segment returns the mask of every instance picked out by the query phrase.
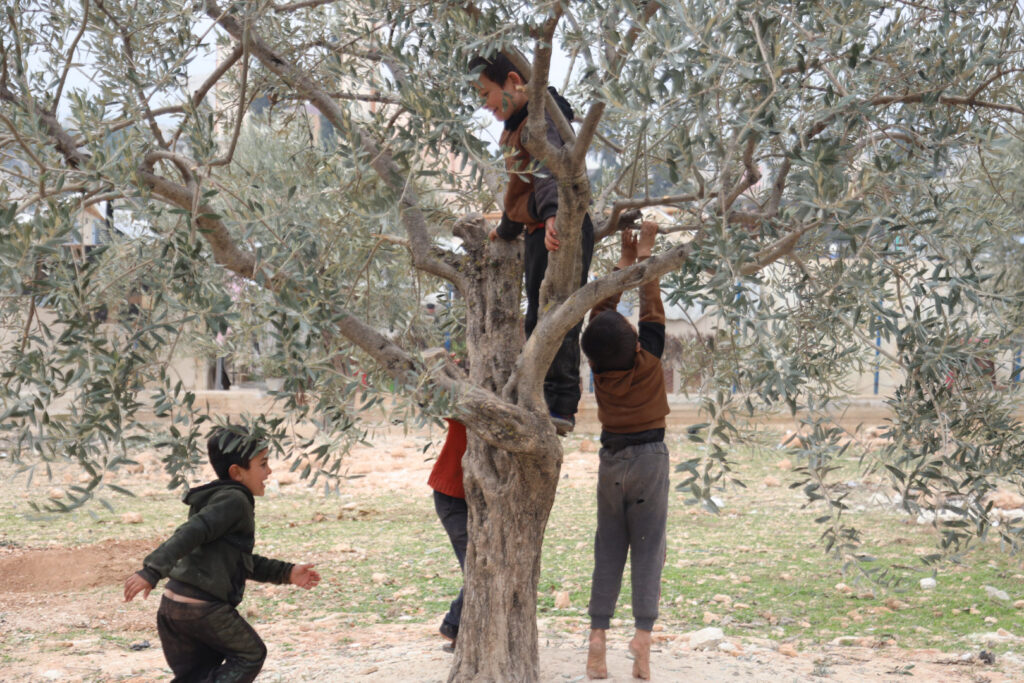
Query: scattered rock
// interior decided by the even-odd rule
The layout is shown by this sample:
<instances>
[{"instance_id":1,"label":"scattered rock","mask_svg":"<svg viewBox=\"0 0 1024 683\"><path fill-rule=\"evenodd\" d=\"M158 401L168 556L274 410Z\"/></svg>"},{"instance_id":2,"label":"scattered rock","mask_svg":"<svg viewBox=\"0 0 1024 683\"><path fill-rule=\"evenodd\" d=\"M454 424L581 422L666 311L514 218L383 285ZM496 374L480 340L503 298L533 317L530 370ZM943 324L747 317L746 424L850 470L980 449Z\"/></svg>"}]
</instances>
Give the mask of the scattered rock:
<instances>
[{"instance_id":1,"label":"scattered rock","mask_svg":"<svg viewBox=\"0 0 1024 683\"><path fill-rule=\"evenodd\" d=\"M571 607L571 603L569 591L556 591L554 598L554 607L557 609L567 609Z\"/></svg>"},{"instance_id":2,"label":"scattered rock","mask_svg":"<svg viewBox=\"0 0 1024 683\"><path fill-rule=\"evenodd\" d=\"M995 587L986 585L984 588L985 593L990 599L1002 602L1009 602L1010 596L1004 591Z\"/></svg>"},{"instance_id":3,"label":"scattered rock","mask_svg":"<svg viewBox=\"0 0 1024 683\"><path fill-rule=\"evenodd\" d=\"M721 594L717 594L712 597L712 601L716 603L722 604L728 606L732 603L732 599L729 595Z\"/></svg>"},{"instance_id":4,"label":"scattered rock","mask_svg":"<svg viewBox=\"0 0 1024 683\"><path fill-rule=\"evenodd\" d=\"M150 648L152 646L148 640L143 640L130 644L130 649L135 651L139 651Z\"/></svg>"},{"instance_id":5,"label":"scattered rock","mask_svg":"<svg viewBox=\"0 0 1024 683\"><path fill-rule=\"evenodd\" d=\"M292 485L298 482L300 478L296 472L288 471L282 471L284 472L275 473L270 481L276 481L281 486Z\"/></svg>"},{"instance_id":6,"label":"scattered rock","mask_svg":"<svg viewBox=\"0 0 1024 683\"><path fill-rule=\"evenodd\" d=\"M709 627L690 633L688 640L690 648L694 650L702 650L715 649L725 640L724 633L719 627Z\"/></svg>"},{"instance_id":7,"label":"scattered rock","mask_svg":"<svg viewBox=\"0 0 1024 683\"><path fill-rule=\"evenodd\" d=\"M936 588L937 584L936 580L930 577L926 577L921 579L919 583L922 590L932 590Z\"/></svg>"},{"instance_id":8,"label":"scattered rock","mask_svg":"<svg viewBox=\"0 0 1024 683\"><path fill-rule=\"evenodd\" d=\"M1014 608L1019 609L1024 609L1024 600L1016 600L1013 604Z\"/></svg>"},{"instance_id":9,"label":"scattered rock","mask_svg":"<svg viewBox=\"0 0 1024 683\"><path fill-rule=\"evenodd\" d=\"M713 623L717 623L721 618L720 616L712 612L708 611L704 611L703 616L703 623L708 624Z\"/></svg>"},{"instance_id":10,"label":"scattered rock","mask_svg":"<svg viewBox=\"0 0 1024 683\"><path fill-rule=\"evenodd\" d=\"M793 466L792 462L789 458L785 458L777 463L777 468L783 471L788 471L792 470Z\"/></svg>"},{"instance_id":11,"label":"scattered rock","mask_svg":"<svg viewBox=\"0 0 1024 683\"><path fill-rule=\"evenodd\" d=\"M790 657L797 657L799 654L795 647L789 643L784 643L779 645L778 652L783 655Z\"/></svg>"},{"instance_id":12,"label":"scattered rock","mask_svg":"<svg viewBox=\"0 0 1024 683\"><path fill-rule=\"evenodd\" d=\"M596 442L590 439L583 439L579 445L579 451L585 453L594 453L598 451L598 447Z\"/></svg>"},{"instance_id":13,"label":"scattered rock","mask_svg":"<svg viewBox=\"0 0 1024 683\"><path fill-rule=\"evenodd\" d=\"M852 593L852 588L847 585L848 584L842 583L837 583L834 588L837 592L846 595Z\"/></svg>"},{"instance_id":14,"label":"scattered rock","mask_svg":"<svg viewBox=\"0 0 1024 683\"><path fill-rule=\"evenodd\" d=\"M63 498L65 494L64 490L56 487L52 487L47 492L47 497L52 500L57 500Z\"/></svg>"},{"instance_id":15,"label":"scattered rock","mask_svg":"<svg viewBox=\"0 0 1024 683\"><path fill-rule=\"evenodd\" d=\"M724 641L719 643L717 647L718 650L729 654L739 654L740 650L736 645L728 641Z\"/></svg>"},{"instance_id":16,"label":"scattered rock","mask_svg":"<svg viewBox=\"0 0 1024 683\"><path fill-rule=\"evenodd\" d=\"M127 512L122 514L120 519L122 524L138 524L142 523L143 519L141 513L137 512Z\"/></svg>"},{"instance_id":17,"label":"scattered rock","mask_svg":"<svg viewBox=\"0 0 1024 683\"><path fill-rule=\"evenodd\" d=\"M764 487L777 487L781 485L781 481L775 476L768 475L764 477L763 481Z\"/></svg>"},{"instance_id":18,"label":"scattered rock","mask_svg":"<svg viewBox=\"0 0 1024 683\"><path fill-rule=\"evenodd\" d=\"M998 623L998 618L997 618L993 616L987 616L984 620L985 623L991 625Z\"/></svg>"},{"instance_id":19,"label":"scattered rock","mask_svg":"<svg viewBox=\"0 0 1024 683\"><path fill-rule=\"evenodd\" d=\"M379 585L383 585L391 582L390 578L387 574L380 572L374 572L371 576L371 580L374 584Z\"/></svg>"},{"instance_id":20,"label":"scattered rock","mask_svg":"<svg viewBox=\"0 0 1024 683\"><path fill-rule=\"evenodd\" d=\"M1005 510L1010 510L1024 507L1024 497L1015 492L1003 489L999 489L986 495L981 501L985 504L991 503L993 507Z\"/></svg>"},{"instance_id":21,"label":"scattered rock","mask_svg":"<svg viewBox=\"0 0 1024 683\"><path fill-rule=\"evenodd\" d=\"M910 604L893 597L886 600L885 606L894 611L898 611L910 607Z\"/></svg>"}]
</instances>

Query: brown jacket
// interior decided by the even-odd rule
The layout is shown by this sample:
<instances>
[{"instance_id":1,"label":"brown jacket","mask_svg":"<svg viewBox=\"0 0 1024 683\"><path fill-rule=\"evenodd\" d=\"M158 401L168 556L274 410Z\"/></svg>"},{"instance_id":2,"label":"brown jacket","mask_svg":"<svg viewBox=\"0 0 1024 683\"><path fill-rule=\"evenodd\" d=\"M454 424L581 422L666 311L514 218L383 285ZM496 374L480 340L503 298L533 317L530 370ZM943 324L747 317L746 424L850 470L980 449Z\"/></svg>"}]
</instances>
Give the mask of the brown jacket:
<instances>
[{"instance_id":1,"label":"brown jacket","mask_svg":"<svg viewBox=\"0 0 1024 683\"><path fill-rule=\"evenodd\" d=\"M509 179L504 198L503 216L497 230L502 239L514 240L525 228L530 233L543 226L545 220L556 215L558 207L557 184L554 178L544 166L536 161L522 143L522 134L528 118L528 106L524 106L507 120L499 142L505 156L505 164ZM546 114L546 135L549 142L560 149L564 144L551 116ZM573 121L573 111L566 100L550 89L568 121Z\"/></svg>"},{"instance_id":2,"label":"brown jacket","mask_svg":"<svg viewBox=\"0 0 1024 683\"><path fill-rule=\"evenodd\" d=\"M665 335L665 317L658 279L641 286L640 293L639 341L641 349L637 351L633 367L629 369L596 373L594 377L598 416L604 431L616 434L628 434L656 429L664 429L669 410L661 360ZM602 312L615 309L622 294L617 294L597 304L591 312L591 318Z\"/></svg>"}]
</instances>

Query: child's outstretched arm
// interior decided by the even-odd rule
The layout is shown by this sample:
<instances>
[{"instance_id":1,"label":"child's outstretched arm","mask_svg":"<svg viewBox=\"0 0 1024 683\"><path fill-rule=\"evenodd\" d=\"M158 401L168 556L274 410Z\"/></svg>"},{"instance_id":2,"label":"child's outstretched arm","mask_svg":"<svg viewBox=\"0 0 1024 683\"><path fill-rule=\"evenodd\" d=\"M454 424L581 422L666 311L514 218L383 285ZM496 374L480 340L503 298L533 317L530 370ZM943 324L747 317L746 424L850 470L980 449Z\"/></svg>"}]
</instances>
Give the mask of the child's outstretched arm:
<instances>
[{"instance_id":1,"label":"child's outstretched arm","mask_svg":"<svg viewBox=\"0 0 1024 683\"><path fill-rule=\"evenodd\" d=\"M650 257L658 234L658 225L652 221L644 221L641 226L639 238L635 242L635 252L637 260L642 260Z\"/></svg>"},{"instance_id":2,"label":"child's outstretched arm","mask_svg":"<svg viewBox=\"0 0 1024 683\"><path fill-rule=\"evenodd\" d=\"M143 599L146 599L154 586L151 584L138 573L134 573L125 580L124 591L124 598L125 602L131 601L139 592L143 592Z\"/></svg>"},{"instance_id":3,"label":"child's outstretched arm","mask_svg":"<svg viewBox=\"0 0 1024 683\"><path fill-rule=\"evenodd\" d=\"M308 590L319 584L321 578L318 572L312 568L316 565L308 564L297 564L292 568L289 579L291 583Z\"/></svg>"}]
</instances>

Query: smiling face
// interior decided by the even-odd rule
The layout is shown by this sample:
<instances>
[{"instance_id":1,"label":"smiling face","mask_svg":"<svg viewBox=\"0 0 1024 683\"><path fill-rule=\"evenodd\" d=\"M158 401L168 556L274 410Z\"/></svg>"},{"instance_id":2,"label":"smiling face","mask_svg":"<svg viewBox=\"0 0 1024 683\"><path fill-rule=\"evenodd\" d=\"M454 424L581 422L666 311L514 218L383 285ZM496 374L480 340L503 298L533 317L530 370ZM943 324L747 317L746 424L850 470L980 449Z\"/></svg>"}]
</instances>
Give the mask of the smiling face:
<instances>
[{"instance_id":1,"label":"smiling face","mask_svg":"<svg viewBox=\"0 0 1024 683\"><path fill-rule=\"evenodd\" d=\"M263 496L265 492L265 483L272 471L268 461L267 448L251 458L248 469L243 468L238 465L231 465L229 472L231 479L243 484L255 496Z\"/></svg>"},{"instance_id":2,"label":"smiling face","mask_svg":"<svg viewBox=\"0 0 1024 683\"><path fill-rule=\"evenodd\" d=\"M485 108L499 121L504 121L524 106L528 101L523 79L516 72L510 72L504 84L500 85L481 74L476 83L476 88Z\"/></svg>"}]
</instances>

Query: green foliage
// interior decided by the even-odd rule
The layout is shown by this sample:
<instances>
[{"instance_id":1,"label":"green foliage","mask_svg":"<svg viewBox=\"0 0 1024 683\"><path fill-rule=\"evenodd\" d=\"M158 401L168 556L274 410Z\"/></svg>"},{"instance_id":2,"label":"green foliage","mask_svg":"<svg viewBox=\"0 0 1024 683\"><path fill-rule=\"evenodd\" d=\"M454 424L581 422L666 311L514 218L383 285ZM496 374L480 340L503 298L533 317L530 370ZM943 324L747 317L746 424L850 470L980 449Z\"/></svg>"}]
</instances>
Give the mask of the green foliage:
<instances>
[{"instance_id":1,"label":"green foliage","mask_svg":"<svg viewBox=\"0 0 1024 683\"><path fill-rule=\"evenodd\" d=\"M279 10L266 3L223 3L225 11L264 40L274 60L247 52L207 90L200 83L236 47L197 4L105 2L85 19L79 6L51 12L32 2L12 6L0 31L3 65L0 213L1 426L14 455L29 468L74 459L92 478L64 507L89 501L138 443L160 443L175 483L198 461L208 419L190 387L175 374L174 359L228 357L251 377L284 379L274 396L286 419L246 417L284 450L304 453L301 472L337 482L345 443L365 437L359 415L402 393L395 415L425 420L445 413L455 398L377 363L336 330L351 315L414 355L449 339L457 353L468 346L459 298L441 301L437 318L425 316L423 301L446 289L409 259L409 211L417 210L432 246L452 250L451 225L465 212L493 210L504 162L484 140L466 64L471 56L514 47L534 56L540 27L556 6L521 2L487 3L472 14L463 2L351 2ZM594 145L592 213L600 223L617 201L628 199L658 207L670 241L684 234L692 247L688 260L661 280L670 301L716 319L712 369L700 389L708 426L692 435L708 447L688 465L687 494L713 508L712 493L735 477L732 451L752 436L746 420L778 409L805 416L801 486L819 513L823 546L848 563L861 539L847 523L843 498L826 493L840 447L834 416L851 392L850 374L885 369L904 378L890 401L892 449L864 459L865 470L886 472L909 506L962 511L944 523L944 552L954 552L991 528L983 496L999 484L1020 487L1019 361L1024 339L1021 152L1020 5L1015 2L939 3L710 1L667 2L647 17L648 3L612 1L558 4L557 52L569 59L563 89L581 117L603 106ZM100 226L103 246L73 259L85 226ZM1017 548L1021 530L1003 524L997 532ZM86 207L106 209L108 221L82 218ZM306 80L282 78L282 64ZM296 436L313 422L318 436Z\"/></svg>"}]
</instances>

